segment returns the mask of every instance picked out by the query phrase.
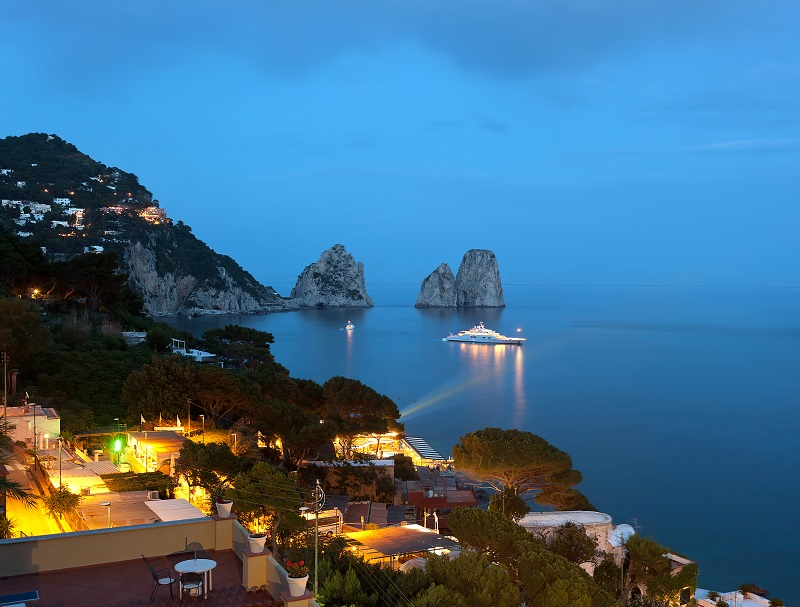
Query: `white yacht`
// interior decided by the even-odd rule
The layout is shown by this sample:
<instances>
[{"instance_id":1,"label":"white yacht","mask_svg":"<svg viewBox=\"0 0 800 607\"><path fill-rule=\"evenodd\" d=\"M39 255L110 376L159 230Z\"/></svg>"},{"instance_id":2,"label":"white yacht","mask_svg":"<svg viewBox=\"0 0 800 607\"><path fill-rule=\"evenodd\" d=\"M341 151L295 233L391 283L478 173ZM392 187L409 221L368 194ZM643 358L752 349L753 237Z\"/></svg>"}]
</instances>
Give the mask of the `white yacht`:
<instances>
[{"instance_id":1,"label":"white yacht","mask_svg":"<svg viewBox=\"0 0 800 607\"><path fill-rule=\"evenodd\" d=\"M520 337L509 337L502 335L495 331L484 327L483 321L468 330L464 330L455 335L451 334L447 337L443 338L444 341L449 341L473 343L493 344L522 345L527 339Z\"/></svg>"},{"instance_id":2,"label":"white yacht","mask_svg":"<svg viewBox=\"0 0 800 607\"><path fill-rule=\"evenodd\" d=\"M348 321L346 325L345 330L346 330L350 331L354 329L354 326L351 321Z\"/></svg>"}]
</instances>

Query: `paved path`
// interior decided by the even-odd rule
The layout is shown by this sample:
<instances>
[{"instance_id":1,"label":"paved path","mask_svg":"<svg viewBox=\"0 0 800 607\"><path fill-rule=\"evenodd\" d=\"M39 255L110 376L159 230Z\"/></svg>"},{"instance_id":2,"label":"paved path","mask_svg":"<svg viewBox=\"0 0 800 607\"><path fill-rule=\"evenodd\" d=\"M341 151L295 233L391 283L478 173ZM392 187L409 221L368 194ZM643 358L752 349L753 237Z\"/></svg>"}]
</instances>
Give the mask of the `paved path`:
<instances>
[{"instance_id":1,"label":"paved path","mask_svg":"<svg viewBox=\"0 0 800 607\"><path fill-rule=\"evenodd\" d=\"M48 535L62 532L54 521L45 514L38 499L35 507L27 507L19 501L10 499L7 504L9 517L14 520L16 533L23 532L27 535ZM19 483L25 490L39 497L39 492L29 471L21 464L13 460L5 465L9 471L9 480Z\"/></svg>"}]
</instances>

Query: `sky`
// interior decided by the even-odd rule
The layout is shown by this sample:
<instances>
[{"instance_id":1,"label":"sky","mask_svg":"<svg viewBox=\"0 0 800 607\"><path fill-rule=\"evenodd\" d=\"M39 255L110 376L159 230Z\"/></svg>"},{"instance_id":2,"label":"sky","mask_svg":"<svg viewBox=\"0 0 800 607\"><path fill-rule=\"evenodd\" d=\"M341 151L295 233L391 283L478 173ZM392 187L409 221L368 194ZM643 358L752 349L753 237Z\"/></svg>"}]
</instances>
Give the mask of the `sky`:
<instances>
[{"instance_id":1,"label":"sky","mask_svg":"<svg viewBox=\"0 0 800 607\"><path fill-rule=\"evenodd\" d=\"M174 220L182 220L215 251L230 255L262 282L287 295L301 270L338 242L365 265L367 283L418 283L444 261L456 271L464 252L475 247L494 250L506 284L611 284L800 286L800 38L800 4L795 0L495 0L319 0L121 2L5 0L0 25L0 136L45 132L59 135L96 160L136 174Z\"/></svg>"}]
</instances>

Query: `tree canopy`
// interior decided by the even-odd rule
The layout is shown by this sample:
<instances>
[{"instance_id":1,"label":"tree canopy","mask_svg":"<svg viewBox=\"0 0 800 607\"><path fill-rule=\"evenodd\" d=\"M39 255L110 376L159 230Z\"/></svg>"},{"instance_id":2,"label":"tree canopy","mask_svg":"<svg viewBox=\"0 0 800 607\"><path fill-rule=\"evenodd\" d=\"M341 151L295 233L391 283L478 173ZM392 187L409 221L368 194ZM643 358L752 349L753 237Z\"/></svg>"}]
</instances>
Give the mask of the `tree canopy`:
<instances>
[{"instance_id":1,"label":"tree canopy","mask_svg":"<svg viewBox=\"0 0 800 607\"><path fill-rule=\"evenodd\" d=\"M202 347L224 359L228 365L238 369L255 370L263 365L273 363L274 358L270 350L270 344L274 343L274 338L272 334L254 329L237 325L227 325L221 329L212 329L205 332L202 337Z\"/></svg>"},{"instance_id":2,"label":"tree canopy","mask_svg":"<svg viewBox=\"0 0 800 607\"><path fill-rule=\"evenodd\" d=\"M565 499L559 503L555 498L564 495L565 491L574 496L578 492L571 488L581 481L581 473L572 468L572 461L569 455L533 433L514 429L487 428L462 436L459 443L453 447L453 455L456 467L489 484L499 492L509 488L515 496L524 497L527 492L540 491L536 498L537 503L562 506ZM587 500L585 509L593 509Z\"/></svg>"},{"instance_id":3,"label":"tree canopy","mask_svg":"<svg viewBox=\"0 0 800 607\"><path fill-rule=\"evenodd\" d=\"M187 412L187 403L193 394L196 378L196 368L188 361L178 356L169 356L163 357L153 356L151 362L130 374L124 384L122 391L122 403L128 410L130 416L137 420L140 414L147 418L153 418L161 415L171 419Z\"/></svg>"},{"instance_id":4,"label":"tree canopy","mask_svg":"<svg viewBox=\"0 0 800 607\"><path fill-rule=\"evenodd\" d=\"M233 500L236 513L245 523L255 527L255 531L261 531L262 523L268 525L272 542L272 551L277 554L278 545L277 543L278 535L287 524L294 530L301 527L305 528L305 520L300 517L299 509L303 502L298 484L283 471L264 462L259 462L248 471L236 475L231 481L231 485L225 492L225 496Z\"/></svg>"},{"instance_id":5,"label":"tree canopy","mask_svg":"<svg viewBox=\"0 0 800 607\"><path fill-rule=\"evenodd\" d=\"M505 566L511 579L521 588L525 604L538 607L610 607L618 604L613 598L598 587L581 568L547 549L542 541L499 513L459 507L448 515L448 525L462 546L485 556L492 562Z\"/></svg>"},{"instance_id":6,"label":"tree canopy","mask_svg":"<svg viewBox=\"0 0 800 607\"><path fill-rule=\"evenodd\" d=\"M341 442L345 458L350 459L353 453L353 439L360 434L382 434L392 430L401 430L403 425L396 422L400 416L397 406L392 400L357 380L336 376L327 381L323 386L323 392L326 423L333 423Z\"/></svg>"}]
</instances>

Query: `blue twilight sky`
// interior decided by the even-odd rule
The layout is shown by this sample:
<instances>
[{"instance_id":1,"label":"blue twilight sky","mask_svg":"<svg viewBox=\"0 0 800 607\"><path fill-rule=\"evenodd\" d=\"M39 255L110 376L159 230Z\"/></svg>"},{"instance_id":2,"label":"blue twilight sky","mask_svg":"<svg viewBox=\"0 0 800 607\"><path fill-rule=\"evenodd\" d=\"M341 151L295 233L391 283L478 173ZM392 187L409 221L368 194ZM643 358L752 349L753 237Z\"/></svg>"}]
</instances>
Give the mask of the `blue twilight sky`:
<instances>
[{"instance_id":1,"label":"blue twilight sky","mask_svg":"<svg viewBox=\"0 0 800 607\"><path fill-rule=\"evenodd\" d=\"M0 21L0 136L39 132L58 134L97 160L137 174L174 219L181 219L215 250L231 255L260 280L287 294L301 269L332 244L343 243L366 268L367 282L418 282L444 260L455 270L468 248L494 249L506 283L752 285L800 285L800 37L798 0L457 0L295 0L128 2L5 0Z\"/></svg>"}]
</instances>

